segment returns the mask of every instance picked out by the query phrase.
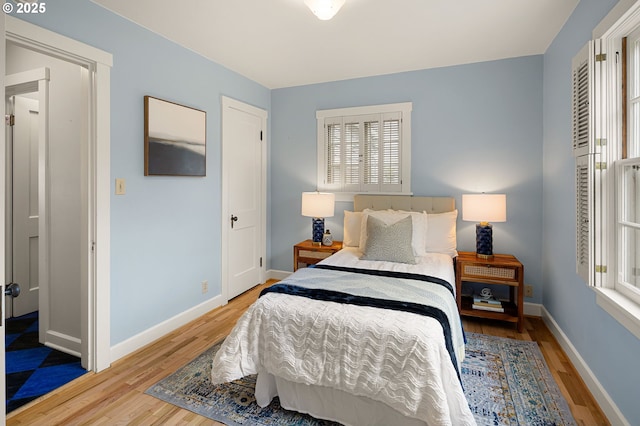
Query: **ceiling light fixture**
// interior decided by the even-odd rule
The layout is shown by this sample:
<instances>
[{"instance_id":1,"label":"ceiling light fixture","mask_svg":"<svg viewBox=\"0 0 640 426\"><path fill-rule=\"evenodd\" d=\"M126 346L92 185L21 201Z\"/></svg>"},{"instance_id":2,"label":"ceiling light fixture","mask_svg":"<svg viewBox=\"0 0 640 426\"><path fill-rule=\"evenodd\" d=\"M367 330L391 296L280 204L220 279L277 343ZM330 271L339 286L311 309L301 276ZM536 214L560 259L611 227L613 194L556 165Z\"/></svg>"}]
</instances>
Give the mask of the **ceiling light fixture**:
<instances>
[{"instance_id":1,"label":"ceiling light fixture","mask_svg":"<svg viewBox=\"0 0 640 426\"><path fill-rule=\"evenodd\" d=\"M304 2L309 9L321 20L330 20L340 9L344 4L346 0L305 0Z\"/></svg>"}]
</instances>

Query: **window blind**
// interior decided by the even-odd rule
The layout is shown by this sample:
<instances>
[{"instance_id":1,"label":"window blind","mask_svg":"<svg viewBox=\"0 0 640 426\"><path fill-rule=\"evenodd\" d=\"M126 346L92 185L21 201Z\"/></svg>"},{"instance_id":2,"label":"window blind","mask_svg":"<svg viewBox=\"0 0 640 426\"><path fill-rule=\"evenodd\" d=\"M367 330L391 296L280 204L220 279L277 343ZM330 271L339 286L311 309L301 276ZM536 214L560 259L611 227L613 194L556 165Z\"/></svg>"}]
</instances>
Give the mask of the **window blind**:
<instances>
[{"instance_id":1,"label":"window blind","mask_svg":"<svg viewBox=\"0 0 640 426\"><path fill-rule=\"evenodd\" d=\"M316 113L318 121L318 189L338 193L410 193L411 149L411 103L403 103L320 111Z\"/></svg>"},{"instance_id":2,"label":"window blind","mask_svg":"<svg viewBox=\"0 0 640 426\"><path fill-rule=\"evenodd\" d=\"M339 184L341 181L341 125L337 123L326 125L327 132L326 159L327 157L326 168L326 179L328 184Z\"/></svg>"}]
</instances>

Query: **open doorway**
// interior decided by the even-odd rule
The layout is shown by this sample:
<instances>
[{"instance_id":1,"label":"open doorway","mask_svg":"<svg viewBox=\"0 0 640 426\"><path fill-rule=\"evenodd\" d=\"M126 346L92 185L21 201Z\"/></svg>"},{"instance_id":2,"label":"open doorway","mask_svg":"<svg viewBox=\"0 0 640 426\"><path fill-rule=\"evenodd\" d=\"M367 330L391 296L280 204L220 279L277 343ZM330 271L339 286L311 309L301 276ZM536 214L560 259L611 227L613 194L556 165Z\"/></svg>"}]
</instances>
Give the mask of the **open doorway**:
<instances>
[{"instance_id":1,"label":"open doorway","mask_svg":"<svg viewBox=\"0 0 640 426\"><path fill-rule=\"evenodd\" d=\"M87 197L82 194L85 165L82 159L82 146L87 146L88 98L86 71L77 65L68 64L8 43L7 50L7 71L18 71L5 77L6 108L10 116L6 133L6 212L5 281L21 289L6 299L6 352L7 410L14 409L83 374L87 354L82 352L82 325L88 321L82 315L80 296L88 284L81 276L89 257L81 255L82 217L86 210ZM50 125L51 106L57 108L52 119L63 122ZM50 90L50 73L56 78L55 90ZM35 65L47 67L27 69Z\"/></svg>"},{"instance_id":2,"label":"open doorway","mask_svg":"<svg viewBox=\"0 0 640 426\"><path fill-rule=\"evenodd\" d=\"M88 144L82 154L86 162L84 189L88 195L87 211L82 214L83 249L80 255L90 259L83 263L82 275L88 284L80 294L82 318L87 319L81 323L82 336L88 337L80 343L82 353L87 353L85 369L97 372L109 367L111 362L110 333L110 128L110 73L113 59L111 54L13 17L7 15L0 27L5 40L0 40L3 56L0 69L6 68L8 72L11 61L5 54L5 48L12 44L52 57L80 65L89 81L88 105L84 105L88 112ZM1 156L0 167L0 187L5 189L6 161ZM1 248L0 271L5 271L4 243ZM3 82L0 86L10 85L3 72L0 77ZM5 392L4 377L2 373L0 393ZM3 223L6 210L3 204L0 214ZM0 359L4 361L4 347L0 347ZM4 410L0 410L0 422L4 421ZM0 133L0 142L4 142L5 134ZM0 327L0 335L4 336L4 327ZM4 240L4 227L2 232Z\"/></svg>"}]
</instances>

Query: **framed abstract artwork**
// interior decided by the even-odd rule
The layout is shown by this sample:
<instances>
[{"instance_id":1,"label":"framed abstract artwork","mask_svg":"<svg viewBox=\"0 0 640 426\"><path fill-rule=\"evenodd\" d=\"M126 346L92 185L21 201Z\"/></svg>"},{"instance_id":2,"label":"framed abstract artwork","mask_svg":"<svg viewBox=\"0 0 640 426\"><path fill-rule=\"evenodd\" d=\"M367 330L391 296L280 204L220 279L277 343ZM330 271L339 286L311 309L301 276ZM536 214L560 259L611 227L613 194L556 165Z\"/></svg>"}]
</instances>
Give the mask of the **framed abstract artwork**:
<instances>
[{"instance_id":1,"label":"framed abstract artwork","mask_svg":"<svg viewBox=\"0 0 640 426\"><path fill-rule=\"evenodd\" d=\"M206 176L206 112L149 96L144 96L144 103L144 161L144 176Z\"/></svg>"}]
</instances>

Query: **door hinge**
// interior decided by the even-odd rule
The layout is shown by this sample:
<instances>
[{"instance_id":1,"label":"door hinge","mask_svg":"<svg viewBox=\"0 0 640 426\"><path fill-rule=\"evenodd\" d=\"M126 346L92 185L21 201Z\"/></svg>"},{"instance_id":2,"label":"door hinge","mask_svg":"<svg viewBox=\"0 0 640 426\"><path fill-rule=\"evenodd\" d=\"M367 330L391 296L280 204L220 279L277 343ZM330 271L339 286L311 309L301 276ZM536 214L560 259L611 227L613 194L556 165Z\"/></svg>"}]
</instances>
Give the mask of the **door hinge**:
<instances>
[{"instance_id":1,"label":"door hinge","mask_svg":"<svg viewBox=\"0 0 640 426\"><path fill-rule=\"evenodd\" d=\"M596 54L595 57L595 61L598 62L606 61L607 54Z\"/></svg>"},{"instance_id":2,"label":"door hinge","mask_svg":"<svg viewBox=\"0 0 640 426\"><path fill-rule=\"evenodd\" d=\"M607 139L605 138L598 138L595 140L596 146L606 146L607 142Z\"/></svg>"},{"instance_id":3,"label":"door hinge","mask_svg":"<svg viewBox=\"0 0 640 426\"><path fill-rule=\"evenodd\" d=\"M14 126L15 124L15 115L11 114L9 115L5 115L5 124L8 126Z\"/></svg>"},{"instance_id":4,"label":"door hinge","mask_svg":"<svg viewBox=\"0 0 640 426\"><path fill-rule=\"evenodd\" d=\"M263 265L263 259L264 258L260 257L260 267L264 266Z\"/></svg>"},{"instance_id":5,"label":"door hinge","mask_svg":"<svg viewBox=\"0 0 640 426\"><path fill-rule=\"evenodd\" d=\"M598 273L606 273L607 271L607 266L605 265L595 265L595 272Z\"/></svg>"},{"instance_id":6,"label":"door hinge","mask_svg":"<svg viewBox=\"0 0 640 426\"><path fill-rule=\"evenodd\" d=\"M92 241L91 244L91 252L95 252L95 245L96 245L95 241Z\"/></svg>"},{"instance_id":7,"label":"door hinge","mask_svg":"<svg viewBox=\"0 0 640 426\"><path fill-rule=\"evenodd\" d=\"M607 164L604 162L596 162L595 165L596 170L606 170L607 168Z\"/></svg>"}]
</instances>

